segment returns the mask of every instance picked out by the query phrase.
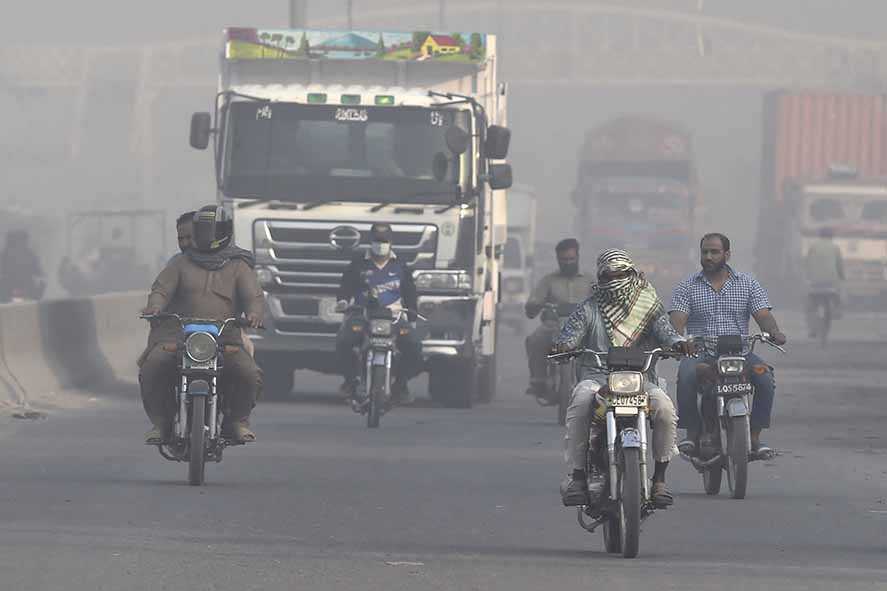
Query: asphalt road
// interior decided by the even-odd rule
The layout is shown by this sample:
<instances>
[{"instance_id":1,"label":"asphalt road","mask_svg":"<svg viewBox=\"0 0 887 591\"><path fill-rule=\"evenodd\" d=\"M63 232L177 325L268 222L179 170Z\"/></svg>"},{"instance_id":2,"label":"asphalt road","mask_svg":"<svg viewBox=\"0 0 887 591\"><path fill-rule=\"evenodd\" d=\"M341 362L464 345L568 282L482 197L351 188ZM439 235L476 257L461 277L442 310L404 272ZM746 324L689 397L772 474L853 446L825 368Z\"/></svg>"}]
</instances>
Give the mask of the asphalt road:
<instances>
[{"instance_id":1,"label":"asphalt road","mask_svg":"<svg viewBox=\"0 0 887 591\"><path fill-rule=\"evenodd\" d=\"M525 375L520 339L503 339L502 388L494 404L469 411L435 409L422 404L384 416L381 430L370 432L356 415L329 395L338 382L300 374L300 387L313 393L289 403L263 403L254 416L259 443L227 451L223 464L208 466L208 486L196 489L185 484L186 466L163 461L154 449L140 445L146 425L135 393L83 402L82 408L53 412L47 420L0 422L0 589L12 591L185 590L412 590L671 589L690 590L887 589L887 445L885 391L880 386L887 344L837 342L825 353L810 343L795 343L789 358L770 357L780 369L775 428L767 440L782 452L773 462L752 464L749 496L744 502L704 496L700 478L684 462L676 461L669 474L677 505L645 522L639 560L628 561L603 553L600 535L588 535L575 523L575 512L561 507L557 487L563 472L560 431L552 409L541 409L523 394Z\"/></svg>"}]
</instances>

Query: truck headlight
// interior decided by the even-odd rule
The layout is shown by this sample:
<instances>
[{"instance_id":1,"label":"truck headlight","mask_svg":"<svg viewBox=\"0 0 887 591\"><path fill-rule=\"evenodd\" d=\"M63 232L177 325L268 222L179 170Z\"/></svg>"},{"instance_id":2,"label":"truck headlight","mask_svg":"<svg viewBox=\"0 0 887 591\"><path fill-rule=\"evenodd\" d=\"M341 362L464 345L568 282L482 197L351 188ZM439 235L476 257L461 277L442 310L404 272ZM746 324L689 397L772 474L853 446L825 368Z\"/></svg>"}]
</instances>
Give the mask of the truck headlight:
<instances>
[{"instance_id":1,"label":"truck headlight","mask_svg":"<svg viewBox=\"0 0 887 591\"><path fill-rule=\"evenodd\" d=\"M265 287L269 286L273 284L273 275L270 269L263 267L256 267L255 271L256 273L257 279L261 286Z\"/></svg>"},{"instance_id":2,"label":"truck headlight","mask_svg":"<svg viewBox=\"0 0 887 591\"><path fill-rule=\"evenodd\" d=\"M608 386L610 391L615 394L634 394L642 391L643 381L642 375L638 372L614 372L609 375L608 380Z\"/></svg>"},{"instance_id":3,"label":"truck headlight","mask_svg":"<svg viewBox=\"0 0 887 591\"><path fill-rule=\"evenodd\" d=\"M393 322L389 319L371 319L370 324L370 331L372 336L379 337L387 337L391 335Z\"/></svg>"},{"instance_id":4,"label":"truck headlight","mask_svg":"<svg viewBox=\"0 0 887 591\"><path fill-rule=\"evenodd\" d=\"M471 290L471 278L468 272L464 271L423 271L417 272L414 279L417 289L429 291L467 291Z\"/></svg>"},{"instance_id":5,"label":"truck headlight","mask_svg":"<svg viewBox=\"0 0 887 591\"><path fill-rule=\"evenodd\" d=\"M736 375L740 374L744 371L745 363L745 359L741 357L723 357L718 360L718 369L720 374L725 375Z\"/></svg>"},{"instance_id":6,"label":"truck headlight","mask_svg":"<svg viewBox=\"0 0 887 591\"><path fill-rule=\"evenodd\" d=\"M206 332L195 332L188 336L185 342L185 347L188 357L196 363L206 363L212 360L217 355L217 341L212 335Z\"/></svg>"}]
</instances>

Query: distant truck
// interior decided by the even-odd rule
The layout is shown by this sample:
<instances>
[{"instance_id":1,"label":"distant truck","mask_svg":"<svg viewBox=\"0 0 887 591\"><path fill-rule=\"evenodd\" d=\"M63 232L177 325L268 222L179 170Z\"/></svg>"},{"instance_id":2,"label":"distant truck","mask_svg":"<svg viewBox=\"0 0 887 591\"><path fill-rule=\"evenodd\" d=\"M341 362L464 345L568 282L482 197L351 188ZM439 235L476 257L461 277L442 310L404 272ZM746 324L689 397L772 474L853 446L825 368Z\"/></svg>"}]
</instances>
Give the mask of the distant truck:
<instances>
[{"instance_id":1,"label":"distant truck","mask_svg":"<svg viewBox=\"0 0 887 591\"><path fill-rule=\"evenodd\" d=\"M536 197L533 188L523 185L515 185L509 190L507 206L507 240L505 246L501 279L500 322L519 333L524 333L527 319L524 310L524 306L535 283L534 268L536 233Z\"/></svg>"},{"instance_id":2,"label":"distant truck","mask_svg":"<svg viewBox=\"0 0 887 591\"><path fill-rule=\"evenodd\" d=\"M670 294L675 284L688 274L696 235L696 220L700 212L700 199L694 150L690 133L670 123L638 116L626 116L611 120L589 131L580 152L577 180L572 196L576 208L575 233L583 238L582 249L592 261L600 250L607 248L624 248L630 251L639 267L662 293Z\"/></svg>"},{"instance_id":3,"label":"distant truck","mask_svg":"<svg viewBox=\"0 0 887 591\"><path fill-rule=\"evenodd\" d=\"M883 303L887 297L887 102L882 95L839 94L819 92L775 92L765 96L764 109L762 183L757 246L757 272L774 296L784 304L800 304L804 295L803 259L821 229L826 226L834 230L834 240L841 249L845 263L844 294L856 305Z\"/></svg>"},{"instance_id":4,"label":"distant truck","mask_svg":"<svg viewBox=\"0 0 887 591\"><path fill-rule=\"evenodd\" d=\"M432 399L444 405L464 408L493 396L496 384L496 315L499 298L499 269L506 238L505 190L511 185L511 167L503 162L508 149L505 85L497 80L496 38L490 34L468 33L441 35L429 32L274 30L230 28L225 31L220 59L219 89L213 113L197 113L192 117L191 146L204 150L212 135L219 201L233 214L236 243L256 253L258 276L267 296L266 331L254 336L256 355L265 372L266 391L280 395L291 392L296 368L338 374L334 343L343 316L335 311L337 286L347 262L368 252L370 227L377 221L391 224L395 254L413 269L419 296L419 312L429 320L419 325Z\"/></svg>"}]
</instances>

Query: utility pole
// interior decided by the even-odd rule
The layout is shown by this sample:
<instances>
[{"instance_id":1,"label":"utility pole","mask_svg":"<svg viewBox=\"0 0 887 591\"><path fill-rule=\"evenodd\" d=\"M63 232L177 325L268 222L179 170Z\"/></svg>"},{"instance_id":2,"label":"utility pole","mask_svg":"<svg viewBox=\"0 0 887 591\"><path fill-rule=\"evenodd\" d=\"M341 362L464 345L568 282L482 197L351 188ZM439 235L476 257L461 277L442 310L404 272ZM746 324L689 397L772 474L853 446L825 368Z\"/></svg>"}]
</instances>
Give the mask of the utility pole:
<instances>
[{"instance_id":1,"label":"utility pole","mask_svg":"<svg viewBox=\"0 0 887 591\"><path fill-rule=\"evenodd\" d=\"M289 26L294 29L303 28L306 26L306 10L307 0L289 0Z\"/></svg>"}]
</instances>

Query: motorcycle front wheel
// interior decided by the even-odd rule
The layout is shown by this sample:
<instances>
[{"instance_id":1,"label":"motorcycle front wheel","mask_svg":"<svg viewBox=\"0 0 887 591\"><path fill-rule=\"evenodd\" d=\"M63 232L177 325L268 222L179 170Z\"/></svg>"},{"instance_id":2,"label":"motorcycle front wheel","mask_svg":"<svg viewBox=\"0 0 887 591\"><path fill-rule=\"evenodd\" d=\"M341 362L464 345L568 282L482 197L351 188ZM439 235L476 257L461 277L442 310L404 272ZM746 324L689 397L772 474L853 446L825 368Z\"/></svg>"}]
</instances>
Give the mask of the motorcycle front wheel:
<instances>
[{"instance_id":1,"label":"motorcycle front wheel","mask_svg":"<svg viewBox=\"0 0 887 591\"><path fill-rule=\"evenodd\" d=\"M746 494L748 474L749 452L747 446L747 441L749 430L749 416L733 417L729 424L728 435L727 472L729 488L733 499L744 499Z\"/></svg>"},{"instance_id":2,"label":"motorcycle front wheel","mask_svg":"<svg viewBox=\"0 0 887 591\"><path fill-rule=\"evenodd\" d=\"M622 449L620 484L619 515L621 546L623 558L634 558L638 555L641 517L641 497L640 464L639 450L635 448Z\"/></svg>"},{"instance_id":3,"label":"motorcycle front wheel","mask_svg":"<svg viewBox=\"0 0 887 591\"><path fill-rule=\"evenodd\" d=\"M205 397L196 397L192 399L191 410L191 419L189 449L189 459L188 480L190 485L199 486L205 483L205 450L206 436L205 421L206 401Z\"/></svg>"},{"instance_id":4,"label":"motorcycle front wheel","mask_svg":"<svg viewBox=\"0 0 887 591\"><path fill-rule=\"evenodd\" d=\"M371 378L369 396L369 406L367 414L367 428L378 428L380 424L380 420L386 387L386 367L379 365L373 365L371 371Z\"/></svg>"}]
</instances>

